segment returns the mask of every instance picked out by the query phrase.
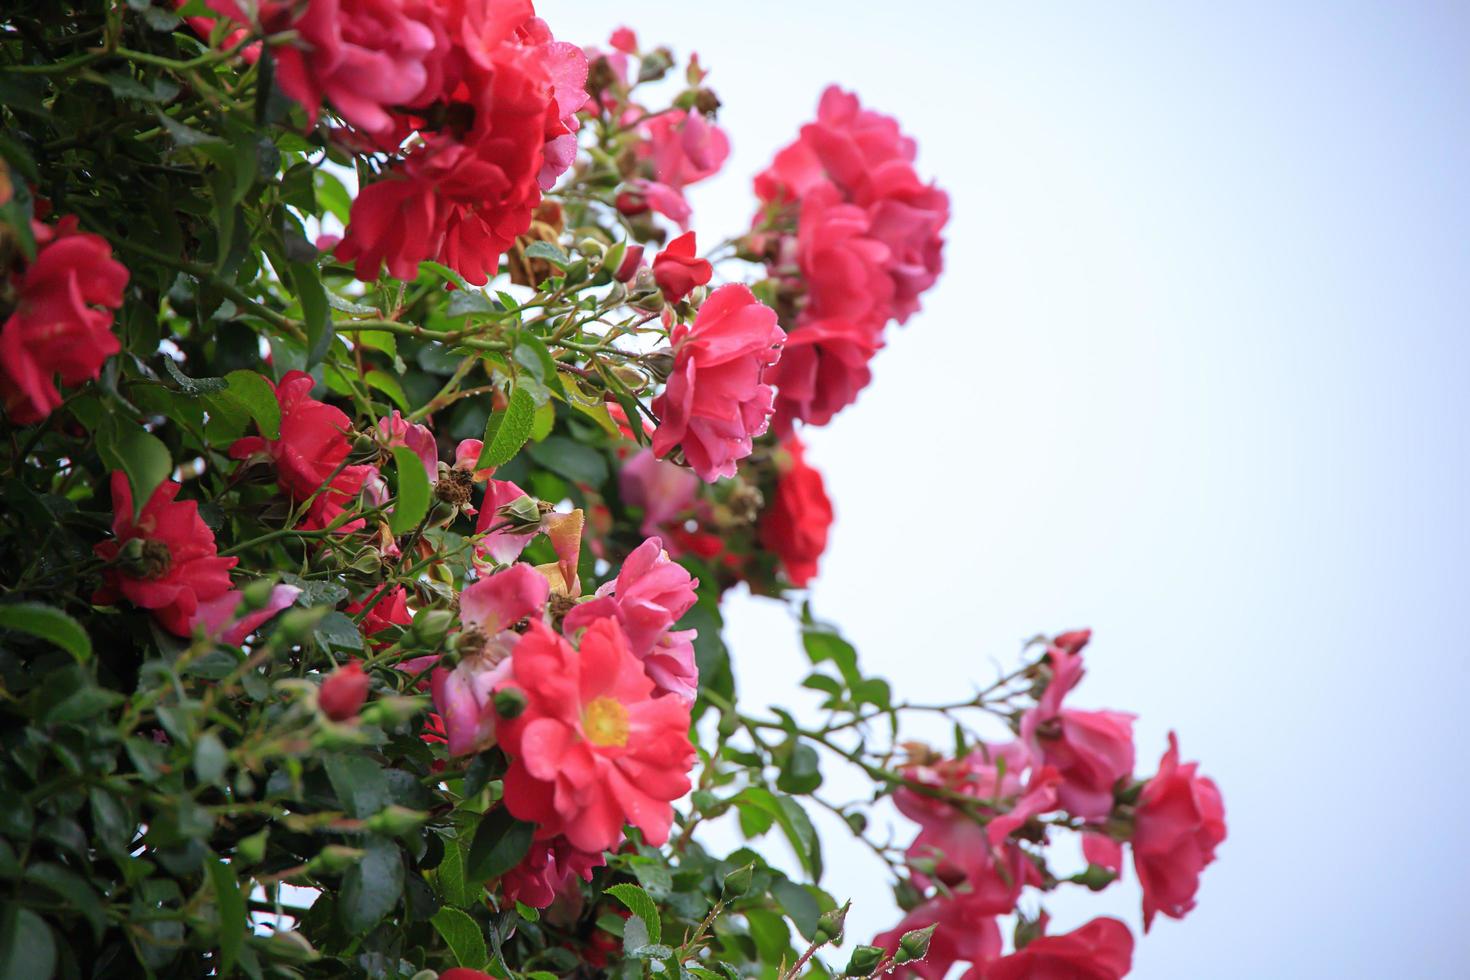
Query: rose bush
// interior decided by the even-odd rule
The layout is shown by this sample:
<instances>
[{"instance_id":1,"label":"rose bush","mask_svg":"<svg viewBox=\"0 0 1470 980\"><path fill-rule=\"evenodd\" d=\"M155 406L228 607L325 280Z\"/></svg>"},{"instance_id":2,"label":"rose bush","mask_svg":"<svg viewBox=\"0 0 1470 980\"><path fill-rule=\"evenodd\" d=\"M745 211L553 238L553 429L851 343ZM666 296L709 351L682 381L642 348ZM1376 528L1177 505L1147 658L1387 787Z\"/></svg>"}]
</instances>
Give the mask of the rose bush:
<instances>
[{"instance_id":1,"label":"rose bush","mask_svg":"<svg viewBox=\"0 0 1470 980\"><path fill-rule=\"evenodd\" d=\"M1170 741L1156 775L1137 772L1132 715L1075 704L1088 632L1033 640L1012 670L950 704L912 704L863 670L855 649L809 608L841 491L807 459L807 435L861 395L890 321L910 322L941 271L948 196L915 170L916 144L894 120L833 87L814 118L755 180L756 219L736 237L703 248L684 189L719 172L731 153L706 68L620 29L605 46L577 47L522 0L131 0L121 3L19 1L0 15L0 396L0 740L1 977L643 977L944 975L961 963L969 977L1124 976L1134 958L1134 930L1110 916L1052 929L1043 902L1057 888L1105 889L1131 861L1143 889L1142 926L1188 914L1227 830L1220 790ZM734 585L796 606L810 672L788 711L743 706L721 631L721 596ZM821 886L834 845L817 834L813 808L827 809L878 858L903 916L880 937L843 937L846 902ZM874 789L855 803L833 803L819 788L836 766L858 772ZM955 735L941 750L907 736L914 715L942 715ZM737 827L748 846L716 848L714 823ZM1076 840L1087 863L1069 866L1052 844ZM895 816L912 828L904 839L869 829Z\"/></svg>"}]
</instances>

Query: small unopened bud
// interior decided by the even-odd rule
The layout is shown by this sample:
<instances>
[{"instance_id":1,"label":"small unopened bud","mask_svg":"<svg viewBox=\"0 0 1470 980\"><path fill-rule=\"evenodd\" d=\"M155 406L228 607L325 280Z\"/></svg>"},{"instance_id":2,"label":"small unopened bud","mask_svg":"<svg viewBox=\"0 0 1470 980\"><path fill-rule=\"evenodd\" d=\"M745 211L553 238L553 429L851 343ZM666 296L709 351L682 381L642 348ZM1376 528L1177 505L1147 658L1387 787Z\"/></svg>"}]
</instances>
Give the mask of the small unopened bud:
<instances>
[{"instance_id":1,"label":"small unopened bud","mask_svg":"<svg viewBox=\"0 0 1470 980\"><path fill-rule=\"evenodd\" d=\"M632 280L641 266L644 254L644 246L640 244L634 244L628 246L614 276L616 280L622 283L626 283Z\"/></svg>"},{"instance_id":2,"label":"small unopened bud","mask_svg":"<svg viewBox=\"0 0 1470 980\"><path fill-rule=\"evenodd\" d=\"M576 251L587 258L601 258L606 252L607 246L596 239L588 237L584 238L577 242L576 246Z\"/></svg>"},{"instance_id":3,"label":"small unopened bud","mask_svg":"<svg viewBox=\"0 0 1470 980\"><path fill-rule=\"evenodd\" d=\"M493 703L496 714L500 719L511 720L520 716L524 711L527 705L527 699L525 694L517 688L506 688L496 692L493 697Z\"/></svg>"},{"instance_id":4,"label":"small unopened bud","mask_svg":"<svg viewBox=\"0 0 1470 980\"><path fill-rule=\"evenodd\" d=\"M617 71L613 69L606 56L599 55L589 64L586 88L589 93L595 97L605 90L617 84L620 80Z\"/></svg>"},{"instance_id":5,"label":"small unopened bud","mask_svg":"<svg viewBox=\"0 0 1470 980\"><path fill-rule=\"evenodd\" d=\"M937 923L922 929L913 930L905 933L900 937L898 949L895 954L895 962L900 964L916 960L922 960L927 954Z\"/></svg>"},{"instance_id":6,"label":"small unopened bud","mask_svg":"<svg viewBox=\"0 0 1470 980\"><path fill-rule=\"evenodd\" d=\"M701 88L696 91L694 98L694 106L701 113L707 116L715 114L722 104L719 98L711 89Z\"/></svg>"},{"instance_id":7,"label":"small unopened bud","mask_svg":"<svg viewBox=\"0 0 1470 980\"><path fill-rule=\"evenodd\" d=\"M641 372L629 365L620 364L612 367L612 372L627 388L636 393L640 391L648 385L649 379Z\"/></svg>"},{"instance_id":8,"label":"small unopened bud","mask_svg":"<svg viewBox=\"0 0 1470 980\"><path fill-rule=\"evenodd\" d=\"M426 609L418 612L414 617L408 631L412 640L421 646L437 647L456 618L452 612L442 609Z\"/></svg>"},{"instance_id":9,"label":"small unopened bud","mask_svg":"<svg viewBox=\"0 0 1470 980\"><path fill-rule=\"evenodd\" d=\"M235 848L235 860L245 865L257 864L264 858L269 831L268 827L254 834L239 840Z\"/></svg>"},{"instance_id":10,"label":"small unopened bud","mask_svg":"<svg viewBox=\"0 0 1470 980\"><path fill-rule=\"evenodd\" d=\"M356 718L368 692L370 679L359 662L353 660L333 670L322 683L318 696L318 707L326 717L336 722L345 722Z\"/></svg>"},{"instance_id":11,"label":"small unopened bud","mask_svg":"<svg viewBox=\"0 0 1470 980\"><path fill-rule=\"evenodd\" d=\"M754 868L753 864L748 864L725 875L722 886L722 897L728 899L738 898L748 892L752 884Z\"/></svg>"},{"instance_id":12,"label":"small unopened bud","mask_svg":"<svg viewBox=\"0 0 1470 980\"><path fill-rule=\"evenodd\" d=\"M1074 876L1070 880L1075 883L1083 885L1092 891L1100 891L1119 878L1117 874L1104 867L1090 863L1086 870Z\"/></svg>"},{"instance_id":13,"label":"small unopened bud","mask_svg":"<svg viewBox=\"0 0 1470 980\"><path fill-rule=\"evenodd\" d=\"M265 607L274 591L275 583L272 579L257 579L243 586L240 591L242 597L240 603L235 612L239 615L259 610Z\"/></svg>"},{"instance_id":14,"label":"small unopened bud","mask_svg":"<svg viewBox=\"0 0 1470 980\"><path fill-rule=\"evenodd\" d=\"M509 526L504 529L509 533L526 533L539 529L542 516L538 500L529 496L521 496L501 506L495 514L504 522L509 522Z\"/></svg>"},{"instance_id":15,"label":"small unopened bud","mask_svg":"<svg viewBox=\"0 0 1470 980\"><path fill-rule=\"evenodd\" d=\"M346 870L361 860L365 852L361 849L338 845L327 845L307 863L307 871L334 873Z\"/></svg>"},{"instance_id":16,"label":"small unopened bud","mask_svg":"<svg viewBox=\"0 0 1470 980\"><path fill-rule=\"evenodd\" d=\"M845 926L845 918L850 907L850 902L846 902L841 907L822 913L818 920L813 939L819 943L826 943L837 942L843 934Z\"/></svg>"},{"instance_id":17,"label":"small unopened bud","mask_svg":"<svg viewBox=\"0 0 1470 980\"><path fill-rule=\"evenodd\" d=\"M645 267L639 270L631 283L628 304L645 312L658 312L663 309L665 302L663 294L652 274L651 270Z\"/></svg>"},{"instance_id":18,"label":"small unopened bud","mask_svg":"<svg viewBox=\"0 0 1470 980\"><path fill-rule=\"evenodd\" d=\"M289 610L277 620L275 636L287 644L299 643L307 639L317 624L330 610L327 606L316 606L309 608L298 608Z\"/></svg>"},{"instance_id":19,"label":"small unopened bud","mask_svg":"<svg viewBox=\"0 0 1470 980\"><path fill-rule=\"evenodd\" d=\"M644 196L638 193L625 191L617 195L614 203L617 210L622 214L629 217L644 214L650 210L650 206Z\"/></svg>"},{"instance_id":20,"label":"small unopened bud","mask_svg":"<svg viewBox=\"0 0 1470 980\"><path fill-rule=\"evenodd\" d=\"M644 57L639 69L638 78L640 82L654 81L662 78L673 65L673 58L672 53L667 47L659 47Z\"/></svg>"},{"instance_id":21,"label":"small unopened bud","mask_svg":"<svg viewBox=\"0 0 1470 980\"><path fill-rule=\"evenodd\" d=\"M392 804L366 820L367 830L392 836L400 836L418 830L428 819L428 814Z\"/></svg>"},{"instance_id":22,"label":"small unopened bud","mask_svg":"<svg viewBox=\"0 0 1470 980\"><path fill-rule=\"evenodd\" d=\"M672 372L675 359L672 348L664 347L650 352L642 356L639 360L640 364L654 376L658 381L666 381Z\"/></svg>"},{"instance_id":23,"label":"small unopened bud","mask_svg":"<svg viewBox=\"0 0 1470 980\"><path fill-rule=\"evenodd\" d=\"M883 960L885 952L881 947L866 945L860 945L855 947L844 973L849 976L869 976Z\"/></svg>"}]
</instances>

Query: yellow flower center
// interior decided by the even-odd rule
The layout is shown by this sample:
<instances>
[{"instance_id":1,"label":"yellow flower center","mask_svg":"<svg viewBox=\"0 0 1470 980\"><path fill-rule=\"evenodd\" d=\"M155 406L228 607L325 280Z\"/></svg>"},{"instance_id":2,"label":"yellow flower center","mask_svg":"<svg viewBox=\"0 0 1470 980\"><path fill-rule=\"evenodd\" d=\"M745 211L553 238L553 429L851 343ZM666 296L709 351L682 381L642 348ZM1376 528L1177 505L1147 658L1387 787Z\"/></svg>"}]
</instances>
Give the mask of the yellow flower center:
<instances>
[{"instance_id":1,"label":"yellow flower center","mask_svg":"<svg viewBox=\"0 0 1470 980\"><path fill-rule=\"evenodd\" d=\"M628 716L625 706L614 698L601 697L593 700L585 706L582 720L584 737L592 744L600 747L613 746L623 747L627 744L629 731Z\"/></svg>"}]
</instances>

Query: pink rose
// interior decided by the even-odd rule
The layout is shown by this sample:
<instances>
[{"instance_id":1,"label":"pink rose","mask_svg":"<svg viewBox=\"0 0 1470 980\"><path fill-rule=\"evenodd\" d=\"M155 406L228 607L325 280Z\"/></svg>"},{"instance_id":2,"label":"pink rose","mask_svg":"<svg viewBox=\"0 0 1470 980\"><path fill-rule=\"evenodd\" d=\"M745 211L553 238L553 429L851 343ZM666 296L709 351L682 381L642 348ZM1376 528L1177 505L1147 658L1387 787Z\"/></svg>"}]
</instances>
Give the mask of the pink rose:
<instances>
[{"instance_id":1,"label":"pink rose","mask_svg":"<svg viewBox=\"0 0 1470 980\"><path fill-rule=\"evenodd\" d=\"M746 285L728 284L713 291L700 308L693 324L680 323L673 330L674 365L666 388L651 405L662 421L653 436L653 452L664 458L679 447L692 469L707 482L734 474L737 461L751 453L753 438L766 432L774 398L773 388L763 382L764 371L779 359L779 345L786 339L773 310L760 303Z\"/></svg>"},{"instance_id":2,"label":"pink rose","mask_svg":"<svg viewBox=\"0 0 1470 980\"><path fill-rule=\"evenodd\" d=\"M778 434L790 434L796 421L823 426L840 410L853 402L871 380L870 362L878 346L877 335L871 327L844 319L822 319L801 322L788 336L779 361L769 372L768 378L777 388L773 424Z\"/></svg>"},{"instance_id":3,"label":"pink rose","mask_svg":"<svg viewBox=\"0 0 1470 980\"><path fill-rule=\"evenodd\" d=\"M984 980L1053 980L1058 977L1073 980L1121 980L1131 969L1134 940L1126 925L1113 918L1097 918L1070 933L1036 938L1020 950L989 965L981 974Z\"/></svg>"},{"instance_id":4,"label":"pink rose","mask_svg":"<svg viewBox=\"0 0 1470 980\"><path fill-rule=\"evenodd\" d=\"M1222 796L1213 781L1197 774L1197 763L1179 764L1178 740L1172 731L1169 736L1169 747L1161 761L1158 774L1145 785L1137 805L1132 844L1135 869L1142 887L1145 932L1158 911L1177 920L1193 909L1201 871L1214 860L1216 847L1227 837Z\"/></svg>"}]
</instances>

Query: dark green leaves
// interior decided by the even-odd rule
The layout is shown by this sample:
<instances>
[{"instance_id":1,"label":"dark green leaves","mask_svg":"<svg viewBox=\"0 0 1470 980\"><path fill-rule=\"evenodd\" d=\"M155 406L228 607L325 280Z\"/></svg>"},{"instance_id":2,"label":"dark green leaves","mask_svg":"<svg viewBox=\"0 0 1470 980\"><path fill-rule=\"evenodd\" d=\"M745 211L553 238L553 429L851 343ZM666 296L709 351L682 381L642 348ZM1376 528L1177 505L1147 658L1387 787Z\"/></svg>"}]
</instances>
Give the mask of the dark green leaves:
<instances>
[{"instance_id":1,"label":"dark green leaves","mask_svg":"<svg viewBox=\"0 0 1470 980\"><path fill-rule=\"evenodd\" d=\"M173 463L167 448L159 439L138 426L119 420L99 434L98 451L109 468L122 470L127 476L132 493L134 514L139 514L157 487L172 474Z\"/></svg>"},{"instance_id":2,"label":"dark green leaves","mask_svg":"<svg viewBox=\"0 0 1470 980\"><path fill-rule=\"evenodd\" d=\"M576 483L594 486L602 484L608 477L608 466L606 457L597 449L561 435L553 435L539 443L534 443L526 450L535 462Z\"/></svg>"},{"instance_id":3,"label":"dark green leaves","mask_svg":"<svg viewBox=\"0 0 1470 980\"><path fill-rule=\"evenodd\" d=\"M395 908L402 893L404 881L404 868L397 848L391 841L371 836L364 843L364 856L344 874L336 908L342 924L349 932L357 934L365 932Z\"/></svg>"},{"instance_id":4,"label":"dark green leaves","mask_svg":"<svg viewBox=\"0 0 1470 980\"><path fill-rule=\"evenodd\" d=\"M734 800L740 813L742 828L747 836L760 836L774 823L781 827L802 866L815 882L820 880L822 872L822 859L820 841L808 816L801 806L791 797L774 794L762 787L750 786L740 792Z\"/></svg>"},{"instance_id":5,"label":"dark green leaves","mask_svg":"<svg viewBox=\"0 0 1470 980\"><path fill-rule=\"evenodd\" d=\"M536 825L516 820L505 807L498 807L482 818L477 828L466 859L466 874L468 881L477 884L502 874L514 867L529 850Z\"/></svg>"},{"instance_id":6,"label":"dark green leaves","mask_svg":"<svg viewBox=\"0 0 1470 980\"><path fill-rule=\"evenodd\" d=\"M330 347L334 334L332 326L329 307L318 269L313 265L294 261L290 266L290 275L301 307L307 335L307 367L311 368L322 361Z\"/></svg>"},{"instance_id":7,"label":"dark green leaves","mask_svg":"<svg viewBox=\"0 0 1470 980\"><path fill-rule=\"evenodd\" d=\"M458 966L480 971L487 964L488 952L481 927L468 914L455 908L446 907L440 909L430 921L449 947Z\"/></svg>"},{"instance_id":8,"label":"dark green leaves","mask_svg":"<svg viewBox=\"0 0 1470 980\"><path fill-rule=\"evenodd\" d=\"M54 936L45 921L28 909L8 904L0 914L0 980L36 980L53 976L55 969L57 954Z\"/></svg>"},{"instance_id":9,"label":"dark green leaves","mask_svg":"<svg viewBox=\"0 0 1470 980\"><path fill-rule=\"evenodd\" d=\"M92 646L90 638L79 622L64 612L39 603L23 602L0 606L0 628L15 630L46 640L67 651L80 663L87 661L92 656Z\"/></svg>"},{"instance_id":10,"label":"dark green leaves","mask_svg":"<svg viewBox=\"0 0 1470 980\"><path fill-rule=\"evenodd\" d=\"M492 413L486 425L482 450L476 465L477 469L499 467L510 461L525 444L531 435L535 412L534 400L526 390L518 387L512 391L506 409Z\"/></svg>"},{"instance_id":11,"label":"dark green leaves","mask_svg":"<svg viewBox=\"0 0 1470 980\"><path fill-rule=\"evenodd\" d=\"M428 512L431 493L429 479L422 460L415 452L405 446L396 446L392 449L398 482L395 507L389 517L389 529L396 535L404 534L418 526Z\"/></svg>"},{"instance_id":12,"label":"dark green leaves","mask_svg":"<svg viewBox=\"0 0 1470 980\"><path fill-rule=\"evenodd\" d=\"M332 787L342 806L351 817L366 818L387 806L391 801L390 786L382 768L363 755L333 754L327 757L324 765Z\"/></svg>"},{"instance_id":13,"label":"dark green leaves","mask_svg":"<svg viewBox=\"0 0 1470 980\"><path fill-rule=\"evenodd\" d=\"M662 943L662 928L660 916L657 906L645 891L637 885L624 883L611 886L605 891L621 902L634 916L625 929L625 951L634 955L646 945L656 945ZM646 942L640 944L637 940L644 937L636 935L638 931L646 932ZM630 929L636 937L630 939Z\"/></svg>"},{"instance_id":14,"label":"dark green leaves","mask_svg":"<svg viewBox=\"0 0 1470 980\"><path fill-rule=\"evenodd\" d=\"M245 899L230 867L217 859L205 862L215 894L216 907L219 920L219 942L221 954L219 973L223 977L230 973L244 943L247 920Z\"/></svg>"}]
</instances>

